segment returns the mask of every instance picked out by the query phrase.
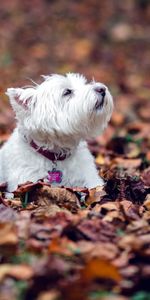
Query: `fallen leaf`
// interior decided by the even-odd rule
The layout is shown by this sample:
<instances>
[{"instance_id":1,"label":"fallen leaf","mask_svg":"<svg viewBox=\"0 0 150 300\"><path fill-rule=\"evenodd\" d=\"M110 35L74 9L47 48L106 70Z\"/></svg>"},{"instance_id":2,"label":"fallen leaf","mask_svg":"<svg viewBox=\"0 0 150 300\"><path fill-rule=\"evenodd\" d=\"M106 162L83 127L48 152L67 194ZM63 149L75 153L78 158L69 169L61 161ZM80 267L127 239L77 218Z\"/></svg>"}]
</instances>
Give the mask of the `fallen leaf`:
<instances>
[{"instance_id":1,"label":"fallen leaf","mask_svg":"<svg viewBox=\"0 0 150 300\"><path fill-rule=\"evenodd\" d=\"M114 264L117 268L121 268L127 266L130 258L132 256L130 255L129 255L128 251L128 247L126 250L120 253L120 255L113 260L113 266Z\"/></svg>"},{"instance_id":2,"label":"fallen leaf","mask_svg":"<svg viewBox=\"0 0 150 300\"><path fill-rule=\"evenodd\" d=\"M15 224L8 222L6 223L1 223L0 226L0 244L1 246L12 245L17 245L18 241L17 231L16 228Z\"/></svg>"},{"instance_id":3,"label":"fallen leaf","mask_svg":"<svg viewBox=\"0 0 150 300\"><path fill-rule=\"evenodd\" d=\"M146 209L150 211L150 194L148 194L143 204Z\"/></svg>"},{"instance_id":4,"label":"fallen leaf","mask_svg":"<svg viewBox=\"0 0 150 300\"><path fill-rule=\"evenodd\" d=\"M53 239L50 243L48 249L49 253L53 253L61 255L71 256L75 253L77 253L79 249L77 245L72 241L70 241L66 238L59 239L57 238L58 239Z\"/></svg>"},{"instance_id":5,"label":"fallen leaf","mask_svg":"<svg viewBox=\"0 0 150 300\"><path fill-rule=\"evenodd\" d=\"M118 253L117 246L111 243L106 242L106 243L99 242L93 243L88 241L84 241L82 240L77 243L78 247L78 251L80 255L84 257L84 259L88 260L95 257L96 258L98 258L110 260L114 259L117 255Z\"/></svg>"},{"instance_id":6,"label":"fallen leaf","mask_svg":"<svg viewBox=\"0 0 150 300\"><path fill-rule=\"evenodd\" d=\"M33 275L34 274L32 268L30 266L21 264L21 265L2 264L0 267L0 281L2 281L6 276L10 276L18 280L26 280L30 279Z\"/></svg>"},{"instance_id":7,"label":"fallen leaf","mask_svg":"<svg viewBox=\"0 0 150 300\"><path fill-rule=\"evenodd\" d=\"M0 205L0 223L1 223L5 222L4 223L12 221L15 221L17 218L17 214L12 208L8 207L8 203L7 205L1 204Z\"/></svg>"},{"instance_id":8,"label":"fallen leaf","mask_svg":"<svg viewBox=\"0 0 150 300\"><path fill-rule=\"evenodd\" d=\"M131 251L132 250L137 251L141 250L144 245L145 247L150 244L150 234L147 234L138 236L138 239L135 235L131 234L127 235L129 236L125 236L120 239L119 243L118 243L120 247L129 250L127 251Z\"/></svg>"},{"instance_id":9,"label":"fallen leaf","mask_svg":"<svg viewBox=\"0 0 150 300\"><path fill-rule=\"evenodd\" d=\"M137 112L138 112L139 117L145 121L149 122L150 120L149 112L150 110L150 105L149 101L145 101L145 103L142 103L142 106L141 103L139 104Z\"/></svg>"},{"instance_id":10,"label":"fallen leaf","mask_svg":"<svg viewBox=\"0 0 150 300\"><path fill-rule=\"evenodd\" d=\"M112 40L119 41L123 41L130 40L134 34L132 26L130 26L130 25L126 23L121 22L116 24L111 28L111 36Z\"/></svg>"},{"instance_id":11,"label":"fallen leaf","mask_svg":"<svg viewBox=\"0 0 150 300\"><path fill-rule=\"evenodd\" d=\"M128 147L126 155L127 157L132 159L133 158L137 158L140 154L141 149L140 148L137 144L133 143L128 143Z\"/></svg>"},{"instance_id":12,"label":"fallen leaf","mask_svg":"<svg viewBox=\"0 0 150 300\"><path fill-rule=\"evenodd\" d=\"M86 265L81 271L81 276L83 281L87 283L92 280L93 280L97 278L106 279L111 279L118 282L119 281L121 280L121 276L118 271L118 269L109 262L109 261L98 258L94 258L88 261Z\"/></svg>"},{"instance_id":13,"label":"fallen leaf","mask_svg":"<svg viewBox=\"0 0 150 300\"><path fill-rule=\"evenodd\" d=\"M100 202L101 198L105 195L106 195L106 193L104 189L104 187L101 187L99 186L95 188L89 190L89 195L86 200L86 204L88 205L92 205L91 204L96 202Z\"/></svg>"},{"instance_id":14,"label":"fallen leaf","mask_svg":"<svg viewBox=\"0 0 150 300\"><path fill-rule=\"evenodd\" d=\"M32 216L36 217L38 219L52 216L56 214L57 212L61 212L62 210L58 205L50 203L47 204L47 202L44 206L43 202L41 206L39 205L41 204L37 205L37 209L36 207L32 212ZM63 209L64 212L68 213L69 211L67 209Z\"/></svg>"},{"instance_id":15,"label":"fallen leaf","mask_svg":"<svg viewBox=\"0 0 150 300\"><path fill-rule=\"evenodd\" d=\"M123 124L125 120L124 116L121 112L115 111L114 111L112 115L111 122L114 126L121 126Z\"/></svg>"},{"instance_id":16,"label":"fallen leaf","mask_svg":"<svg viewBox=\"0 0 150 300\"><path fill-rule=\"evenodd\" d=\"M96 158L95 160L96 164L104 165L105 161L104 156L101 154L99 154Z\"/></svg>"},{"instance_id":17,"label":"fallen leaf","mask_svg":"<svg viewBox=\"0 0 150 300\"><path fill-rule=\"evenodd\" d=\"M141 164L142 160L140 158L132 159L130 157L130 159L118 157L116 157L112 162L112 164L114 164L118 166L118 168L120 168L129 169L129 170L138 168Z\"/></svg>"},{"instance_id":18,"label":"fallen leaf","mask_svg":"<svg viewBox=\"0 0 150 300\"><path fill-rule=\"evenodd\" d=\"M137 275L139 271L139 267L137 266L132 265L128 266L124 267L126 268L122 268L122 270L120 270L121 275L126 278L129 279L129 278L133 278L133 276Z\"/></svg>"},{"instance_id":19,"label":"fallen leaf","mask_svg":"<svg viewBox=\"0 0 150 300\"><path fill-rule=\"evenodd\" d=\"M140 218L139 211L139 207L132 204L133 203L127 200L124 200L120 202L120 206L121 210L122 211L124 216L125 216L125 219L131 222L131 220L139 220Z\"/></svg>"},{"instance_id":20,"label":"fallen leaf","mask_svg":"<svg viewBox=\"0 0 150 300\"><path fill-rule=\"evenodd\" d=\"M27 192L33 191L35 188L40 187L44 185L49 185L43 182L40 181L35 183L29 182L27 182L18 186L18 188L13 192L15 197L16 195L17 197L21 195L21 194L25 194Z\"/></svg>"},{"instance_id":21,"label":"fallen leaf","mask_svg":"<svg viewBox=\"0 0 150 300\"><path fill-rule=\"evenodd\" d=\"M59 297L60 299L60 293L56 290L53 289L48 291L43 291L42 294L41 292L37 298L37 300L58 300Z\"/></svg>"},{"instance_id":22,"label":"fallen leaf","mask_svg":"<svg viewBox=\"0 0 150 300\"><path fill-rule=\"evenodd\" d=\"M146 169L145 169L142 174L142 179L145 185L149 187L150 187L150 167Z\"/></svg>"},{"instance_id":23,"label":"fallen leaf","mask_svg":"<svg viewBox=\"0 0 150 300\"><path fill-rule=\"evenodd\" d=\"M39 207L47 207L47 208L52 205L50 204L56 205L61 208L69 210L73 213L76 213L80 207L79 201L77 197L73 192L68 190L64 188L46 186L42 186L42 187L37 189L30 197L30 198L33 202L35 198L35 203L37 203Z\"/></svg>"}]
</instances>

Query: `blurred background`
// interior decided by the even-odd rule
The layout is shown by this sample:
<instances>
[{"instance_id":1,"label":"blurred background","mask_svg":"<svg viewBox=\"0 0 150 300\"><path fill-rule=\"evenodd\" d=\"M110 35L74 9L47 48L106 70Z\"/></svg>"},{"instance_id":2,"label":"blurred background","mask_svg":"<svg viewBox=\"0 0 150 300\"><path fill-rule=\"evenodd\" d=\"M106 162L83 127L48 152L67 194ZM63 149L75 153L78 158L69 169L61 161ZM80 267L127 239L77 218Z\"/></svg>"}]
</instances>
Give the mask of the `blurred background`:
<instances>
[{"instance_id":1,"label":"blurred background","mask_svg":"<svg viewBox=\"0 0 150 300\"><path fill-rule=\"evenodd\" d=\"M86 0L80 1L76 0L26 0L22 1L18 0L0 0L0 131L1 141L5 140L14 126L13 119L13 115L8 104L8 100L4 93L7 87L23 86L30 83L29 78L37 82L41 82L40 75L43 74L73 72L77 72L82 73L90 79L94 78L99 81L103 82L109 86L115 99L115 111L112 120L112 125L117 127L123 127L126 123L139 119L147 123L149 122L150 108L150 73L150 4L150 0L128 0L124 1L112 0Z\"/></svg>"}]
</instances>

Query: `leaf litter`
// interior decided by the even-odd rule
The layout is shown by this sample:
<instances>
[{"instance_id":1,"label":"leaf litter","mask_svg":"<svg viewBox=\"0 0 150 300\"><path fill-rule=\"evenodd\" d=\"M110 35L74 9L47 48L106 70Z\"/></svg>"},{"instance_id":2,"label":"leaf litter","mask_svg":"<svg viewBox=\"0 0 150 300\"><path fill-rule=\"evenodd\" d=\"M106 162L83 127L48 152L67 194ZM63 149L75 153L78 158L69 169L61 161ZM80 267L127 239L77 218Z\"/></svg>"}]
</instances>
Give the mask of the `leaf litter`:
<instances>
[{"instance_id":1,"label":"leaf litter","mask_svg":"<svg viewBox=\"0 0 150 300\"><path fill-rule=\"evenodd\" d=\"M150 168L149 83L147 72L147 66L149 62L149 50L147 44L147 26L149 6L148 1L138 1L134 8L127 7L133 19L139 20L139 24L134 24L122 22L114 24L114 17L119 20L121 10L128 18L124 6L119 6L109 1L110 7L106 4L101 22L96 22L97 11L103 9L101 2L87 0L87 4L70 1L66 9L64 1L51 4L51 24L54 29L57 25L57 36L48 32L49 16L49 1L38 2L39 10L33 7L33 3L23 4L21 10L16 0L7 14L8 1L3 1L2 12L1 29L5 24L6 36L12 34L15 38L11 42L5 41L1 55L1 74L3 87L0 87L0 97L3 104L0 108L0 145L7 140L14 126L14 117L6 101L4 91L10 82L17 82L20 72L22 77L26 77L26 72L34 78L40 74L49 72L49 65L47 61L51 60L54 68L59 72L65 72L71 69L79 70L89 76L95 74L95 78L111 86L115 96L115 109L110 124L105 133L94 140L88 142L89 148L94 156L98 171L105 181L105 188L97 187L90 190L84 187L53 187L41 180L36 183L28 182L18 187L14 194L14 199L5 194L7 183L0 184L0 299L41 300L150 300L150 294ZM86 38L82 41L80 34L77 30L76 24L84 30ZM70 43L66 43L66 38L62 39L63 34L70 35L70 41L74 46L70 52ZM24 60L26 56L30 57L28 69ZM50 41L49 47L43 42L43 38ZM38 31L40 24L43 29L41 37ZM30 19L33 19L32 34L30 28ZM92 31L95 35L91 38L88 33ZM140 72L135 72L133 68L138 69L140 63ZM140 23L144 13L144 23ZM62 11L62 20L58 16ZM18 38L23 41L18 45ZM12 22L15 14L16 22ZM73 17L77 22L72 23ZM68 17L68 9L71 17ZM100 37L103 39L103 47Z\"/></svg>"}]
</instances>

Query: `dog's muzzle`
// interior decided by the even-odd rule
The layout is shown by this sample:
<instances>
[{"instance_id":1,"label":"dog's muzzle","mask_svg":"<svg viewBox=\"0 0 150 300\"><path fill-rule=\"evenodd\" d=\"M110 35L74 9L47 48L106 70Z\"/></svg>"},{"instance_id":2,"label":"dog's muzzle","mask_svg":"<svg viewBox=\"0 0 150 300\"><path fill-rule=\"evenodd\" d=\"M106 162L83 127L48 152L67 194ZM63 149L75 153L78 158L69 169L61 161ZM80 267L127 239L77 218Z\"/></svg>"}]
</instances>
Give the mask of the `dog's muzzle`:
<instances>
[{"instance_id":1,"label":"dog's muzzle","mask_svg":"<svg viewBox=\"0 0 150 300\"><path fill-rule=\"evenodd\" d=\"M101 109L103 107L105 99L106 92L106 88L104 87L97 87L96 86L95 91L98 95L98 98L95 105L95 109L98 110L96 109Z\"/></svg>"}]
</instances>

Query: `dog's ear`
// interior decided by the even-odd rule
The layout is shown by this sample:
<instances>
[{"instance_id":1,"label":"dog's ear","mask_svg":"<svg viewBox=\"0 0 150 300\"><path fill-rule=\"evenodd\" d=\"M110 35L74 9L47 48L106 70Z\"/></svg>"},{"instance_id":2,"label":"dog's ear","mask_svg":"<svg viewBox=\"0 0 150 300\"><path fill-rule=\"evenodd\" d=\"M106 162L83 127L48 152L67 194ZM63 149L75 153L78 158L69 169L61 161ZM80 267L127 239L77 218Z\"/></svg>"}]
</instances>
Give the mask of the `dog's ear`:
<instances>
[{"instance_id":1,"label":"dog's ear","mask_svg":"<svg viewBox=\"0 0 150 300\"><path fill-rule=\"evenodd\" d=\"M24 89L20 88L8 88L6 93L9 97L11 104L15 111L18 110L19 107L25 109L23 110L28 110L29 106L30 107L35 91L35 89L33 88L28 88Z\"/></svg>"},{"instance_id":2,"label":"dog's ear","mask_svg":"<svg viewBox=\"0 0 150 300\"><path fill-rule=\"evenodd\" d=\"M41 75L41 76L45 81L49 79L50 78L50 74L49 76L47 75Z\"/></svg>"}]
</instances>

